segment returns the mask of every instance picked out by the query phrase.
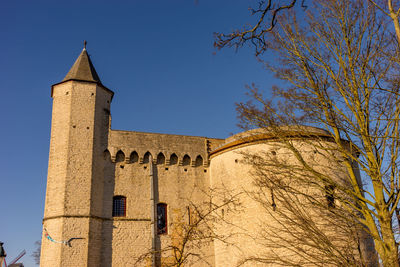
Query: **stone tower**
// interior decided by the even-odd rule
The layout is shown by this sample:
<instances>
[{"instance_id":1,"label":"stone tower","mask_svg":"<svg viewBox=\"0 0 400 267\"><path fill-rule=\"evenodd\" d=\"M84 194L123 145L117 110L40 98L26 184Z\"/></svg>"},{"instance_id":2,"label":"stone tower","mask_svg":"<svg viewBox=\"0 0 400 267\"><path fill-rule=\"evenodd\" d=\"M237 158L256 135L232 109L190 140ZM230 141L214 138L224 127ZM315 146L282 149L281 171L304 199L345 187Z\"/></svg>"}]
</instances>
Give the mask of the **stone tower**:
<instances>
[{"instance_id":1,"label":"stone tower","mask_svg":"<svg viewBox=\"0 0 400 267\"><path fill-rule=\"evenodd\" d=\"M110 118L110 103L114 93L104 86L96 72L85 47L62 82L53 85L51 92L53 100L51 135L46 198L43 225L45 234L49 235L52 240L42 240L41 266L100 266L101 242L104 180L103 159L103 153L107 147Z\"/></svg>"},{"instance_id":2,"label":"stone tower","mask_svg":"<svg viewBox=\"0 0 400 267\"><path fill-rule=\"evenodd\" d=\"M53 109L46 199L43 223L44 231L41 254L41 267L150 266L170 265L185 257L187 266L199 267L208 266L255 266L254 262L244 260L267 255L296 259L286 241L266 242L266 230L270 229L288 240L275 209L285 208L278 201L273 205L261 205L252 192L258 193L260 188L254 186L256 177L252 164L246 164L245 155L259 155L297 167L296 160L284 143L280 143L269 129L256 129L234 135L226 139L118 130L110 128L110 103L114 93L104 86L95 70L85 47L63 81L52 86ZM322 153L316 153L316 147L335 147L329 133L316 127L282 127L282 132L306 157L312 165L341 181L346 181L346 172L343 166ZM336 223L329 223L333 228L320 228L342 242L347 233L344 227L338 228ZM290 181L294 175L272 164L272 175L278 174ZM324 202L327 196L336 200L319 187L311 192ZM372 239L362 237L357 243L373 250ZM316 216L316 223L325 222L326 217ZM267 194L260 196L273 200L272 194L267 189ZM302 189L310 191L310 185L297 188L300 193ZM272 263L260 264L256 266L277 266ZM306 250L309 256L313 250ZM171 123L181 122L171 119ZM305 204L297 201L298 206ZM354 233L357 229L348 229ZM374 255L368 251L366 255Z\"/></svg>"}]
</instances>

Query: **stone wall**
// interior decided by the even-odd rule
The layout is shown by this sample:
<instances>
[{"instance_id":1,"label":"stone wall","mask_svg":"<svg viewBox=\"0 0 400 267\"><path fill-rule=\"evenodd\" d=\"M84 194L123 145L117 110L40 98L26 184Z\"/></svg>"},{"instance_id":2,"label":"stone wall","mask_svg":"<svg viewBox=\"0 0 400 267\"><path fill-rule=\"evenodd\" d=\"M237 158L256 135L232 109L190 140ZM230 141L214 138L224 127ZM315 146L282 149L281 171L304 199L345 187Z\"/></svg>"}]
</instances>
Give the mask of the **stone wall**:
<instances>
[{"instance_id":1,"label":"stone wall","mask_svg":"<svg viewBox=\"0 0 400 267\"><path fill-rule=\"evenodd\" d=\"M227 238L221 241L217 239L214 244L215 252L215 266L280 266L286 260L302 263L308 266L317 266L325 261L325 266L338 266L328 260L330 255L338 255L343 256L347 253L352 256L359 257L356 249L359 243L364 249L363 254L371 256L371 238L360 230L349 225L357 225L352 221L330 213L324 184L317 180L312 180L313 176L307 173L291 151L261 130L253 130L227 139L226 143L214 150L210 157L210 184L212 188L222 188L230 195L237 195L240 203L237 207L222 208L217 211L222 220L214 225L218 234ZM311 138L311 134L307 131L308 137L298 138L294 137L291 142L300 152L305 160L313 169L322 173L343 187L349 186L344 166L340 164L341 160L333 148L334 144L323 136ZM273 202L272 190L263 184L267 175L270 179L278 178L291 188L296 188L296 192L290 200L292 204L288 205L278 201L276 194ZM308 244L307 253L302 254L291 248L291 244L301 249L303 244ZM340 207L333 196L332 211L340 212ZM311 204L309 200L305 201L302 194L313 197L318 203ZM249 162L248 159L255 155L259 156L265 160ZM292 218L298 219L297 223L285 224ZM324 238L328 240L332 247L325 247ZM374 258L369 257L371 266L375 266ZM215 199L216 203L222 203L225 199ZM298 208L294 210L288 210L287 206ZM295 235L305 238L297 241ZM309 231L305 230L307 224L311 225ZM268 160L275 162L267 165ZM314 131L314 133L323 134L323 132ZM300 216L295 215L299 213L305 213ZM310 218L302 222L300 219ZM323 254L324 248L328 252Z\"/></svg>"},{"instance_id":2,"label":"stone wall","mask_svg":"<svg viewBox=\"0 0 400 267\"><path fill-rule=\"evenodd\" d=\"M53 239L64 243L52 242L44 237L42 241L41 266L151 266L152 233L151 215L153 202L167 204L167 232L155 236L158 263L167 264L174 261L173 246L180 246L185 238L185 229L193 223L194 216L193 208L207 208L224 202L227 196L238 195L240 207L223 206L211 213L213 220L211 225L216 235L213 242L186 244L185 253L193 253L186 262L186 266L235 266L251 256L264 256L274 251L263 240L266 228L278 229L283 226L272 222L274 210L254 199L254 173L251 165L245 164L243 160L246 153L272 153L276 157L288 162L295 160L285 149L277 148L270 132L254 130L238 134L225 140L202 137L110 130L110 104L113 93L96 82L66 81L52 87L53 106L49 164L43 228ZM301 127L296 131L287 130L292 134L292 142L296 144L306 160L317 170L343 181L345 171L335 154L328 155L322 150L316 150L312 142L297 142L302 130L310 137L320 136L319 144L323 149L332 146L325 131L308 127ZM126 215L117 217L112 215L114 195L126 197ZM324 193L307 187L301 187L300 191L315 193L317 198L325 198ZM247 262L243 266L274 266L274 264ZM154 180L154 200L151 199L151 174ZM216 198L210 199L218 189L227 190ZM288 250L282 249L279 255L293 257ZM280 174L290 179L289 171L283 169ZM366 245L367 250L372 245Z\"/></svg>"},{"instance_id":3,"label":"stone wall","mask_svg":"<svg viewBox=\"0 0 400 267\"><path fill-rule=\"evenodd\" d=\"M161 256L161 261L170 261L172 250L166 249L180 238L179 225L188 222L188 207L192 204L200 206L209 187L208 157L209 149L223 143L223 140L200 137L147 133L110 130L108 148L105 152L105 182L104 211L103 216L112 220L103 230L104 241L103 248L103 265L107 265L108 258L112 258L112 264L116 266L128 266L135 263L139 266L144 266L151 263L149 253L151 249L151 205L150 194L151 190L150 177L150 153L153 159L153 172L156 185L155 202L167 204L168 224L168 234L158 235L158 249L165 250ZM126 217L112 217L112 196L126 196ZM213 265L213 247L207 246L202 249L203 260ZM204 262L198 263L193 262L191 266L204 266ZM137 263L140 257L145 259Z\"/></svg>"},{"instance_id":4,"label":"stone wall","mask_svg":"<svg viewBox=\"0 0 400 267\"><path fill-rule=\"evenodd\" d=\"M92 82L68 81L53 86L52 92L53 102L52 125L45 210L43 225L53 239L59 241L66 241L74 237L70 245L55 243L43 238L41 266L98 266L101 248L101 234L102 222L99 218L102 214L102 201L104 178L102 163L103 153L107 146L110 100L111 102L112 92Z\"/></svg>"}]
</instances>

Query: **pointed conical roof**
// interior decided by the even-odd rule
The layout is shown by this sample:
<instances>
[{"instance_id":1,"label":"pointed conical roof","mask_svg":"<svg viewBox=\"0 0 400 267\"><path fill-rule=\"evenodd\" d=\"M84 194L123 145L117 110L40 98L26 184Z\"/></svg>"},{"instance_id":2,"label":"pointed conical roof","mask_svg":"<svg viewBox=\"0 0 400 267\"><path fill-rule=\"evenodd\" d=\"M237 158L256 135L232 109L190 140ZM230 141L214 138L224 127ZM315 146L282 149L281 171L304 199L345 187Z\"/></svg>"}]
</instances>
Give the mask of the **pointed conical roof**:
<instances>
[{"instance_id":1,"label":"pointed conical roof","mask_svg":"<svg viewBox=\"0 0 400 267\"><path fill-rule=\"evenodd\" d=\"M113 91L103 85L94 67L86 50L86 40L84 43L84 48L72 67L67 74L64 79L60 82L52 85L51 90L51 96L53 96L54 87L65 82L73 80L77 81L92 82L96 83L111 94L111 99L115 93Z\"/></svg>"},{"instance_id":2,"label":"pointed conical roof","mask_svg":"<svg viewBox=\"0 0 400 267\"><path fill-rule=\"evenodd\" d=\"M84 48L72 67L67 74L63 80L63 82L69 80L77 80L95 82L101 83L100 79L94 67L86 50L86 48Z\"/></svg>"}]
</instances>

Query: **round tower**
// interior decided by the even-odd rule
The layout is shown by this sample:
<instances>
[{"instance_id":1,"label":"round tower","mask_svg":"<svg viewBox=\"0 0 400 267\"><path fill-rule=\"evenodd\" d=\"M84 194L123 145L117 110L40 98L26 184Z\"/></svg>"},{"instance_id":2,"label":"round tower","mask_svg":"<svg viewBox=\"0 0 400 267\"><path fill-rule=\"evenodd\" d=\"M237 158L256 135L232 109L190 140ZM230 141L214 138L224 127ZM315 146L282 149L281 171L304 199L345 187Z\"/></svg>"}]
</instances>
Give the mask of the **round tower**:
<instances>
[{"instance_id":1,"label":"round tower","mask_svg":"<svg viewBox=\"0 0 400 267\"><path fill-rule=\"evenodd\" d=\"M99 266L101 257L102 203L104 183L103 165L103 153L107 147L110 118L110 104L114 93L104 86L99 78L87 52L85 43L85 47L62 82L53 85L51 89L51 95L53 103L50 148L46 197L43 225L43 235L40 266Z\"/></svg>"},{"instance_id":2,"label":"round tower","mask_svg":"<svg viewBox=\"0 0 400 267\"><path fill-rule=\"evenodd\" d=\"M335 155L335 145L328 132L316 127L282 127L280 133L287 138L276 138L276 133L263 129L257 129L238 134L228 138L225 143L211 152L210 161L210 184L213 189L224 190L225 194L220 200L217 196L214 200L216 206L221 206L216 215L220 220L215 225L215 234L221 238L215 240L215 266L275 266L287 259L300 262L306 261L308 255L321 255L322 259L326 256L318 246L324 239L333 244L331 248L341 248L352 256L357 254L357 243L366 248L370 247L371 239L358 226L354 220L331 215L343 211L338 200L340 193L334 186L339 185L344 188L348 185L347 173L339 155ZM302 157L312 169L329 177L328 183L315 179L299 162L294 150L299 151ZM225 196L235 196L236 203L220 205L230 198ZM363 259L367 259L369 251L361 251ZM304 255L296 251L296 247L305 249ZM303 248L303 244L313 244ZM375 259L368 260L373 265Z\"/></svg>"}]
</instances>

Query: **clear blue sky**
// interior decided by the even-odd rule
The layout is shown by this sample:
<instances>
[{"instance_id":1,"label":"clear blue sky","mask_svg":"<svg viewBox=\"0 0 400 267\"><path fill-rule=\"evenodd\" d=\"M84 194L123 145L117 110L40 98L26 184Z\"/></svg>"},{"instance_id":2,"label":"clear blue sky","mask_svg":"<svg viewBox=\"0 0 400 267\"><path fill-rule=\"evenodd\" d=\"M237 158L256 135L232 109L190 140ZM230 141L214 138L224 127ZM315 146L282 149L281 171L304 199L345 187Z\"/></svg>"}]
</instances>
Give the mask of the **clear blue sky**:
<instances>
[{"instance_id":1,"label":"clear blue sky","mask_svg":"<svg viewBox=\"0 0 400 267\"><path fill-rule=\"evenodd\" d=\"M52 103L50 92L51 85L62 80L83 48L83 39L88 41L87 49L103 84L115 92L111 109L113 129L117 129L225 138L238 131L234 103L245 100L245 84L256 83L266 90L274 84L272 77L253 56L251 49L215 51L213 47L213 32L227 32L252 20L247 9L254 2L249 0L168 0L102 1L98 0L82 1L0 0L0 87L2 99L1 109L2 119L0 134L1 149L0 158L0 238L3 242L10 262L22 249L28 250L22 261L28 267L35 265L31 256L35 241L41 239L41 232L46 184Z\"/></svg>"}]
</instances>

